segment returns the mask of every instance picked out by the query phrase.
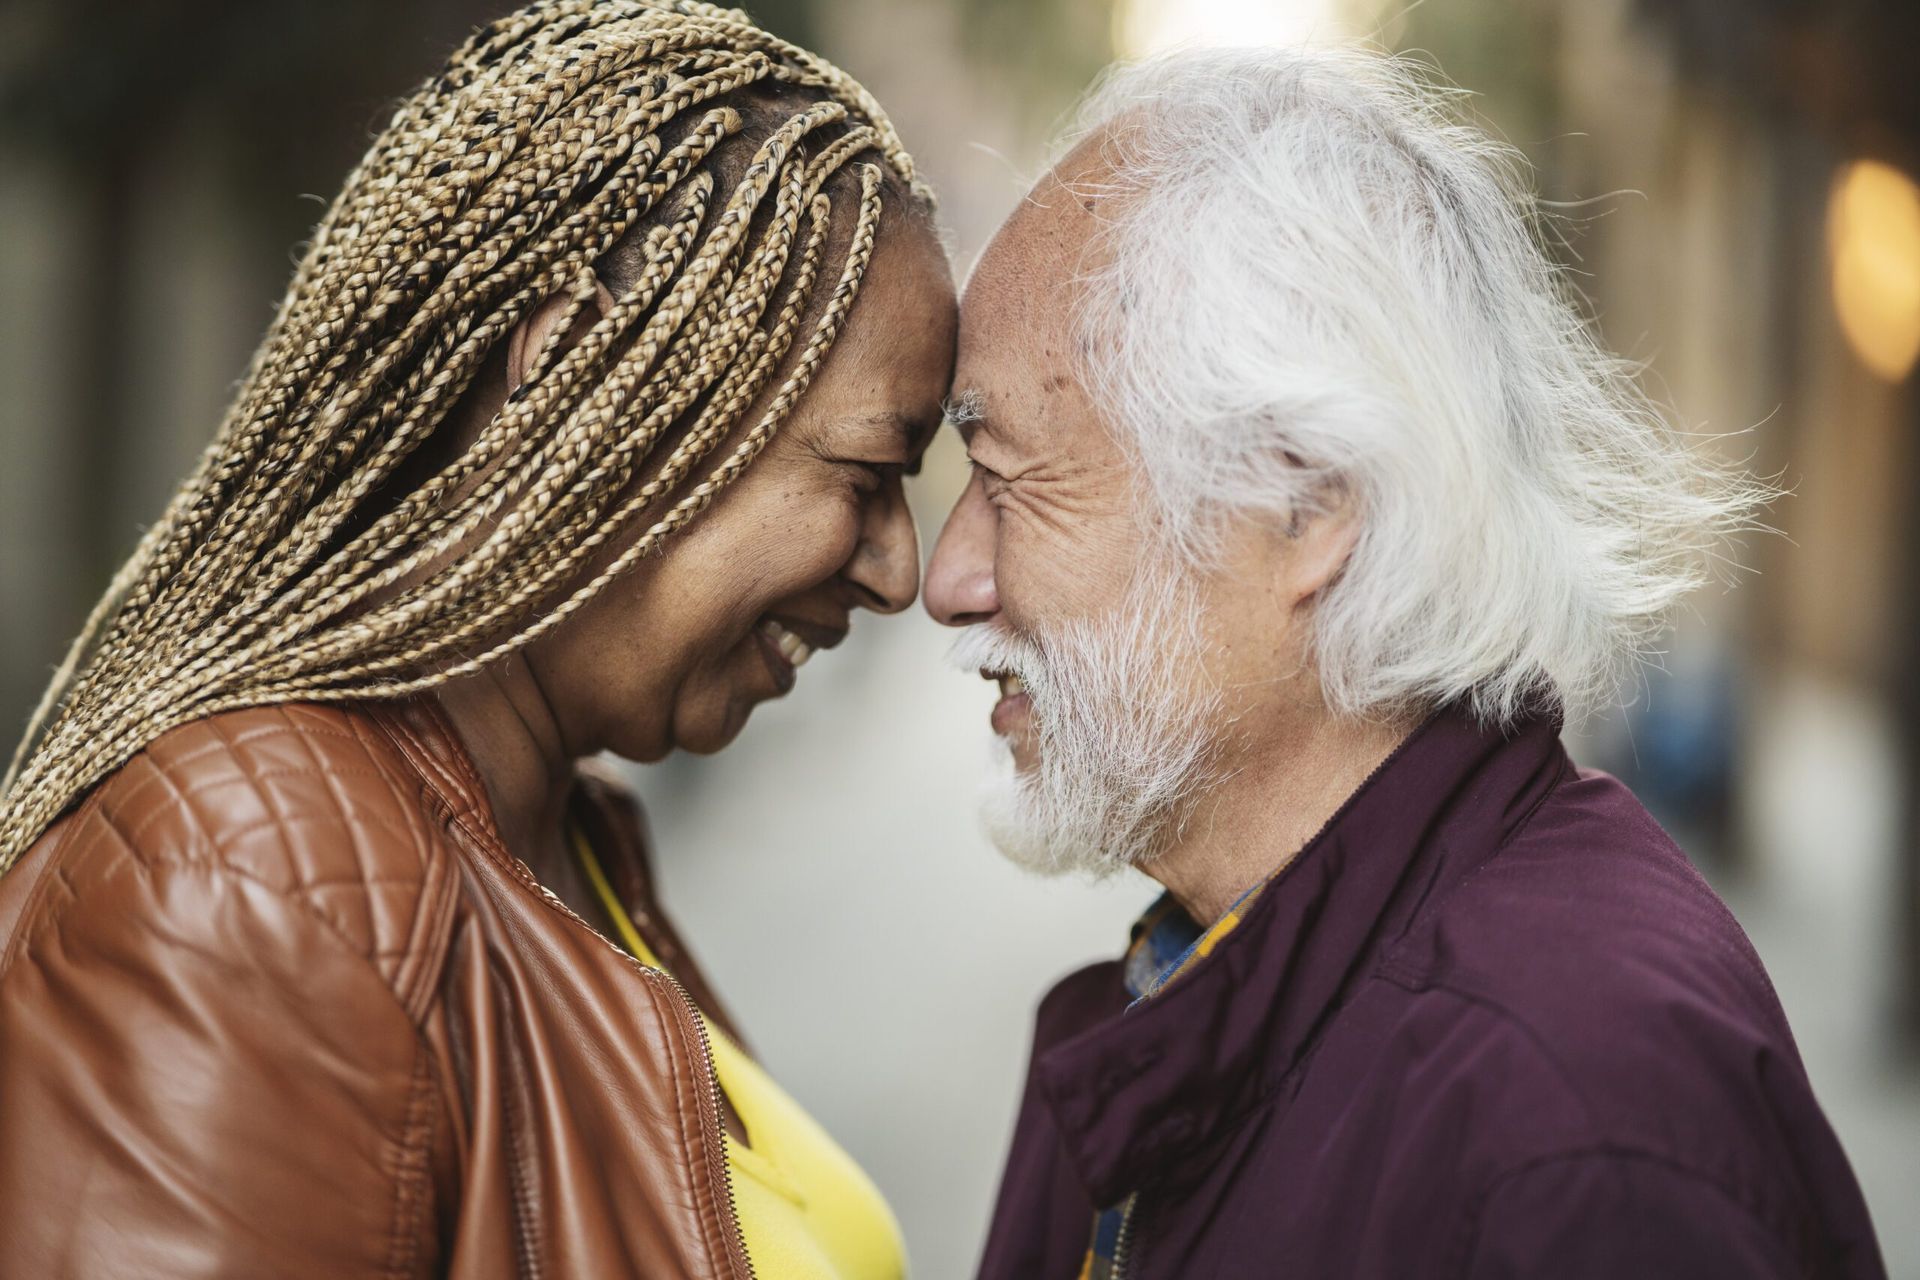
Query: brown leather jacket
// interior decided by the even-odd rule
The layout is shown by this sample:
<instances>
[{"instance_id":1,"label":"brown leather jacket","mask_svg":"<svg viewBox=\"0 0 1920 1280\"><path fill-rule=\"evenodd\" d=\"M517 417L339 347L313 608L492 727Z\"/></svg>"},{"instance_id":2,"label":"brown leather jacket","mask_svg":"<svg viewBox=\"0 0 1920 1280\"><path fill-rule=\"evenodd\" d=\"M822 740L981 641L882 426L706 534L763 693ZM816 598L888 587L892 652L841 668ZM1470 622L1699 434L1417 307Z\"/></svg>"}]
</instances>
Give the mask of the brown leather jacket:
<instances>
[{"instance_id":1,"label":"brown leather jacket","mask_svg":"<svg viewBox=\"0 0 1920 1280\"><path fill-rule=\"evenodd\" d=\"M685 990L663 973L641 967L543 890L499 841L481 781L435 703L418 701L344 709L300 704L227 713L173 730L110 777L43 835L0 886L0 1277L734 1277L751 1275L732 1213L708 1043ZM661 959L714 1008L649 894L638 811L617 789L583 776L577 811Z\"/></svg>"}]
</instances>

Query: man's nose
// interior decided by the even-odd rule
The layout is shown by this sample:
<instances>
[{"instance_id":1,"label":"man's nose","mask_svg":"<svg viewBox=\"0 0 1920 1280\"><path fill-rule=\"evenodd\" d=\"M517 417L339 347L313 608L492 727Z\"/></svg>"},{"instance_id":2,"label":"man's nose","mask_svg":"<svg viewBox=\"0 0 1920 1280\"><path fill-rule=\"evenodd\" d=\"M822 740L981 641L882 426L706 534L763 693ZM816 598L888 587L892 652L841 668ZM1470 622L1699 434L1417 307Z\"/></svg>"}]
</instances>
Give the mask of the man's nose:
<instances>
[{"instance_id":1,"label":"man's nose","mask_svg":"<svg viewBox=\"0 0 1920 1280\"><path fill-rule=\"evenodd\" d=\"M919 553L917 533L901 487L896 479L886 499L871 506L864 520L860 545L845 576L859 591L861 605L880 614L900 613L912 603L919 589Z\"/></svg>"},{"instance_id":2,"label":"man's nose","mask_svg":"<svg viewBox=\"0 0 1920 1280\"><path fill-rule=\"evenodd\" d=\"M945 522L926 572L925 606L932 617L946 626L964 626L990 619L999 612L995 579L996 515L977 473L972 476Z\"/></svg>"}]
</instances>

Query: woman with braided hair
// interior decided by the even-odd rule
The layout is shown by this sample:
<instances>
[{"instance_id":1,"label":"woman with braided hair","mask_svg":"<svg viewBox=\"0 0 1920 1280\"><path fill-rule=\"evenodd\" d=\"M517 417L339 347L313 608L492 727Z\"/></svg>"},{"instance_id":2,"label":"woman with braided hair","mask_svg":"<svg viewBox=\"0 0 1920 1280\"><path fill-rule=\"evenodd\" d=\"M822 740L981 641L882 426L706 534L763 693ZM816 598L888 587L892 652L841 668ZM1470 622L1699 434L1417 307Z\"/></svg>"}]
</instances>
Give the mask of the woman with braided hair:
<instances>
[{"instance_id":1,"label":"woman with braided hair","mask_svg":"<svg viewBox=\"0 0 1920 1280\"><path fill-rule=\"evenodd\" d=\"M953 291L923 185L879 105L843 72L721 8L682 0L545 0L479 31L399 109L322 221L218 438L112 584L43 699L0 793L0 1275L893 1277L905 1271L897 1229L870 1182L749 1057L651 896L640 816L630 798L577 763L604 750L637 760L719 748L862 608L891 613L915 597L919 561L901 484L938 420L954 343Z\"/></svg>"}]
</instances>

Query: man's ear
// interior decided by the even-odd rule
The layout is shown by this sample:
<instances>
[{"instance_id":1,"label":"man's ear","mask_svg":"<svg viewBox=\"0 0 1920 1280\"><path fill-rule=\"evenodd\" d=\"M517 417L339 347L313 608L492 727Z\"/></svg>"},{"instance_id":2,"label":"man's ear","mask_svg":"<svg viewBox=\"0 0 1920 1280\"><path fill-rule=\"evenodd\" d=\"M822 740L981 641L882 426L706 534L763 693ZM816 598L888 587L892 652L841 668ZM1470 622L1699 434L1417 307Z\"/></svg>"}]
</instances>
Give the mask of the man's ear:
<instances>
[{"instance_id":1,"label":"man's ear","mask_svg":"<svg viewBox=\"0 0 1920 1280\"><path fill-rule=\"evenodd\" d=\"M1334 489L1314 511L1298 515L1285 534L1283 578L1288 602L1295 608L1313 601L1336 578L1353 554L1361 529L1357 505L1345 489Z\"/></svg>"},{"instance_id":2,"label":"man's ear","mask_svg":"<svg viewBox=\"0 0 1920 1280\"><path fill-rule=\"evenodd\" d=\"M521 386L535 358L566 313L571 294L563 290L548 297L518 323L509 336L507 348L507 388L509 395ZM580 311L563 343L566 348L579 342L595 323L611 309L615 300L596 274L593 278L595 294Z\"/></svg>"}]
</instances>

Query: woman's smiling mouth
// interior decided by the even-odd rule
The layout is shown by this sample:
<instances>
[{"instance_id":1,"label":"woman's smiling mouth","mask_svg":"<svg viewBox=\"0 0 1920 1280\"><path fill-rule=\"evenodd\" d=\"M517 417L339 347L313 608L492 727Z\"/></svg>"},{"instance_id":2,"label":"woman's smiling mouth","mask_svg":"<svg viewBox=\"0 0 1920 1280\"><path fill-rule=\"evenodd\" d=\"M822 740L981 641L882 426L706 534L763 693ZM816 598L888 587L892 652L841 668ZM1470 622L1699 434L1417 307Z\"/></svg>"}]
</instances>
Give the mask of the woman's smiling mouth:
<instances>
[{"instance_id":1,"label":"woman's smiling mouth","mask_svg":"<svg viewBox=\"0 0 1920 1280\"><path fill-rule=\"evenodd\" d=\"M805 636L795 628L805 624L787 624L770 617L762 619L754 631L761 651L780 693L785 693L793 687L798 668L806 663L814 653L837 644L846 632L809 627Z\"/></svg>"}]
</instances>

